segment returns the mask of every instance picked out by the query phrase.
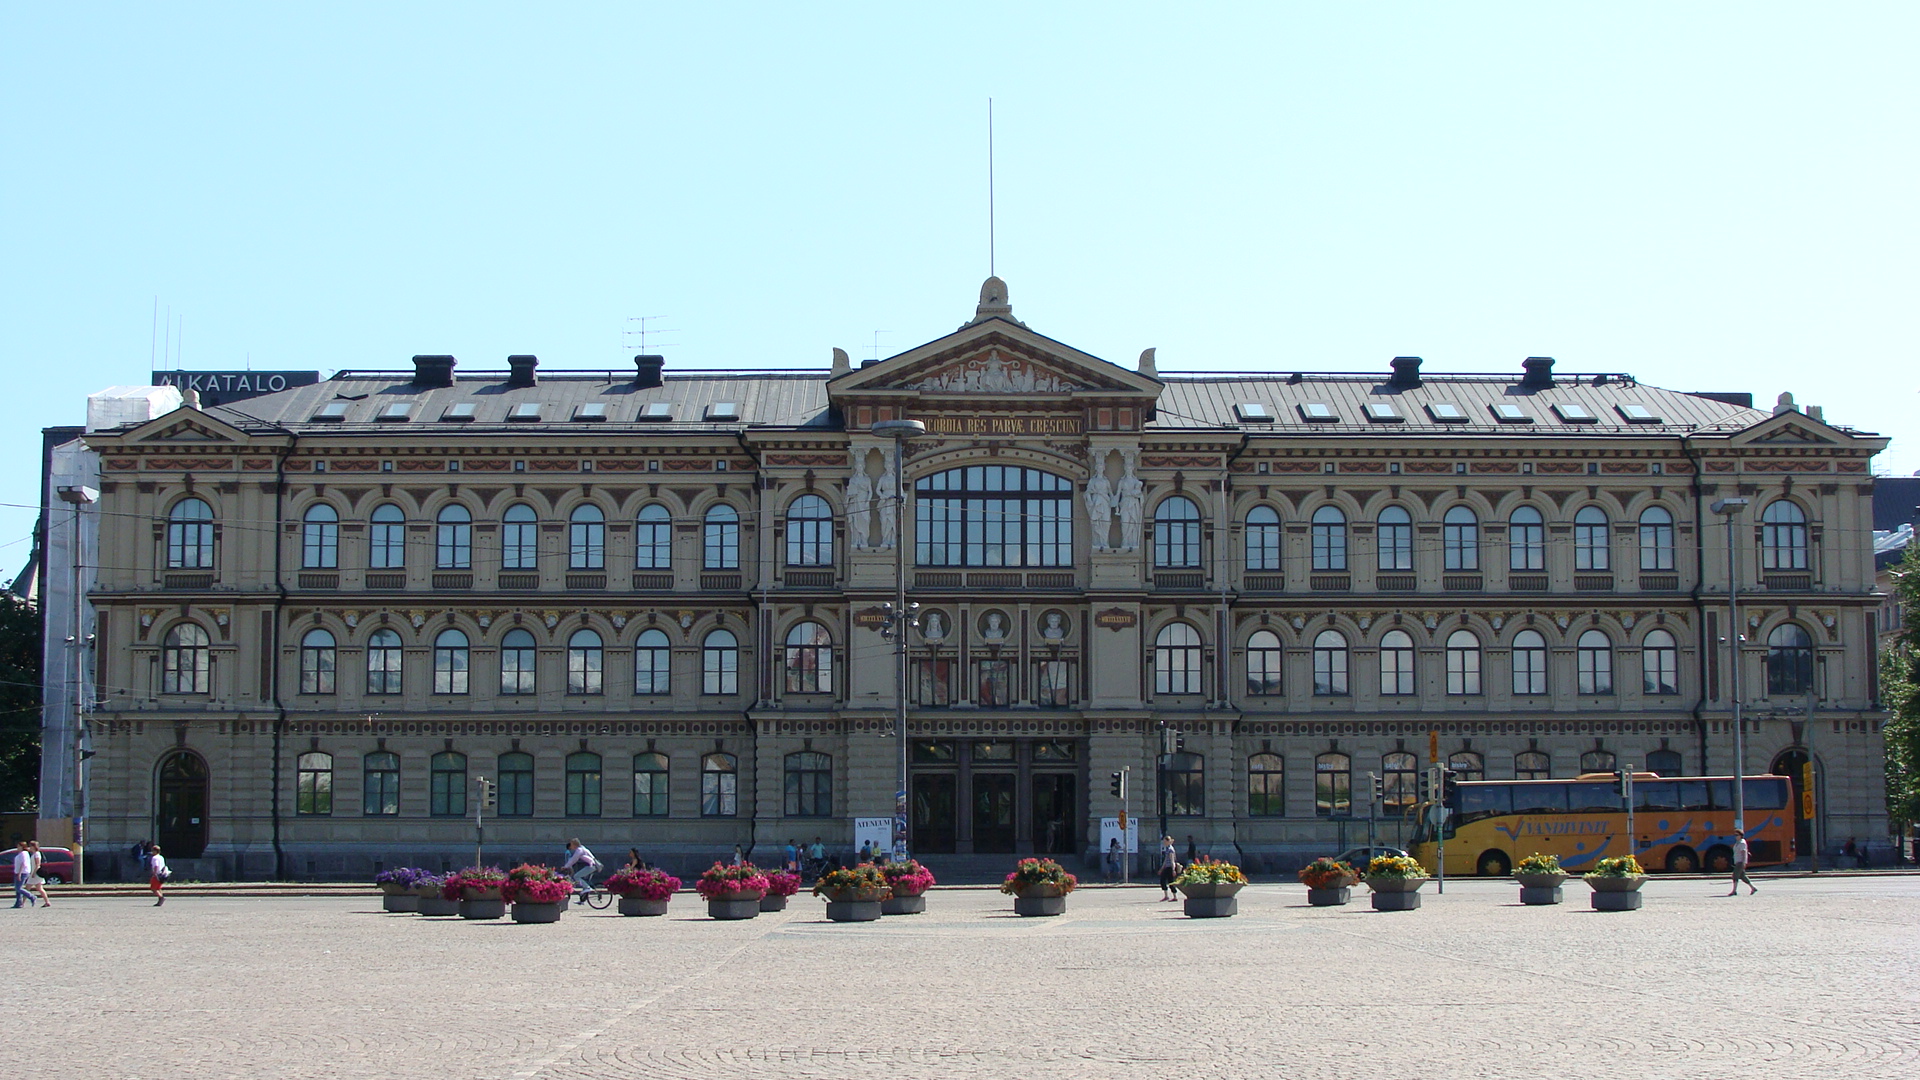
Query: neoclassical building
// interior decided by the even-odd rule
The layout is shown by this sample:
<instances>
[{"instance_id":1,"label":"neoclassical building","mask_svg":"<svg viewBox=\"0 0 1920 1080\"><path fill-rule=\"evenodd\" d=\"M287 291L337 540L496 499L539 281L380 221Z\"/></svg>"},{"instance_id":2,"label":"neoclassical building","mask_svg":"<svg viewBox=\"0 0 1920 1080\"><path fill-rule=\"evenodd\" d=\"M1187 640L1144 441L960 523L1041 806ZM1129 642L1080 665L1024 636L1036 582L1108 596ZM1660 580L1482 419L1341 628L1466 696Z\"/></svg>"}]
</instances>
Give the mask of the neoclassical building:
<instances>
[{"instance_id":1,"label":"neoclassical building","mask_svg":"<svg viewBox=\"0 0 1920 1080\"><path fill-rule=\"evenodd\" d=\"M920 625L906 634L911 847L937 866L997 865L1016 853L1088 854L1119 809L1108 776L1129 768L1131 813L1216 853L1271 867L1363 841L1374 773L1389 818L1411 803L1432 750L1465 777L1562 776L1629 764L1670 775L1732 770L1731 697L1744 695L1748 772L1815 767L1820 843L1885 833L1874 649L1869 458L1886 443L1793 409L1659 389L1622 374L1565 374L1540 357L1499 375L1434 375L1409 356L1370 374L1178 375L1110 363L1043 336L1015 318L997 278L958 331L882 361L805 372L678 373L643 355L632 372L543 372L521 355L503 372L459 372L452 357L420 356L403 372L354 371L229 407L194 408L88 435L101 475L90 843L114 851L149 836L213 874L355 876L401 862L459 866L471 858L476 779L499 785L489 845L516 854L555 850L565 836L683 866L796 838L852 847L855 820L893 813L897 654L883 631L901 565ZM894 418L924 422L896 476L892 442L871 429ZM1729 527L1743 609L1729 634ZM1728 517L1710 507L1728 496L1749 501ZM1161 779L1162 727L1177 733Z\"/></svg>"}]
</instances>

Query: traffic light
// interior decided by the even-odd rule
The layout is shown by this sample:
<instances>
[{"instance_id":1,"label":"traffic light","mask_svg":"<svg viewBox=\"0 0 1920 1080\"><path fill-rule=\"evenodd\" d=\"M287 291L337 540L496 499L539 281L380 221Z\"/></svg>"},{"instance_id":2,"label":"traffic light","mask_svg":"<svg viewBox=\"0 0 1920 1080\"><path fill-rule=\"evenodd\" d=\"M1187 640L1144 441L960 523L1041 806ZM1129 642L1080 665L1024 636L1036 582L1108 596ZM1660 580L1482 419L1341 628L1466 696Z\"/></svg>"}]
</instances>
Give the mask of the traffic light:
<instances>
[{"instance_id":1,"label":"traffic light","mask_svg":"<svg viewBox=\"0 0 1920 1080\"><path fill-rule=\"evenodd\" d=\"M1418 801L1423 803L1432 801L1433 797L1432 788L1432 770L1426 770L1419 773L1418 778Z\"/></svg>"},{"instance_id":2,"label":"traffic light","mask_svg":"<svg viewBox=\"0 0 1920 1080\"><path fill-rule=\"evenodd\" d=\"M1124 796L1123 772L1115 771L1110 774L1110 792L1116 798L1120 798Z\"/></svg>"},{"instance_id":3,"label":"traffic light","mask_svg":"<svg viewBox=\"0 0 1920 1080\"><path fill-rule=\"evenodd\" d=\"M1379 803L1384 801L1384 778L1376 773L1368 773L1371 785L1371 797L1373 802Z\"/></svg>"},{"instance_id":4,"label":"traffic light","mask_svg":"<svg viewBox=\"0 0 1920 1080\"><path fill-rule=\"evenodd\" d=\"M478 781L481 786L480 804L482 811L490 813L496 811L498 802L497 791L492 780L480 777Z\"/></svg>"},{"instance_id":5,"label":"traffic light","mask_svg":"<svg viewBox=\"0 0 1920 1080\"><path fill-rule=\"evenodd\" d=\"M1175 738L1174 745L1176 753L1184 753L1184 732L1175 732Z\"/></svg>"}]
</instances>

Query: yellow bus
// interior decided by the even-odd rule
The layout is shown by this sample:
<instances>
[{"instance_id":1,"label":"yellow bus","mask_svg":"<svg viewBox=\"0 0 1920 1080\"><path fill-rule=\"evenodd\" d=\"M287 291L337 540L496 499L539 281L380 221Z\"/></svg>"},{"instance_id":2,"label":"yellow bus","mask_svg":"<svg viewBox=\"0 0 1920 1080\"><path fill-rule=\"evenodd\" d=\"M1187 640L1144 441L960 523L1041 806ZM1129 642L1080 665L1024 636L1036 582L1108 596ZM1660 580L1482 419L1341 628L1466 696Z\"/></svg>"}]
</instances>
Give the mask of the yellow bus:
<instances>
[{"instance_id":1,"label":"yellow bus","mask_svg":"<svg viewBox=\"0 0 1920 1080\"><path fill-rule=\"evenodd\" d=\"M1617 775L1600 773L1564 780L1465 781L1449 785L1444 802L1450 812L1443 827L1447 875L1504 876L1524 857L1536 853L1556 855L1569 873L1585 873L1600 859L1627 854L1627 820ZM1634 854L1648 870L1726 872L1732 865L1733 821L1733 777L1665 778L1641 772L1634 779ZM1779 865L1795 859L1795 819L1788 777L1764 775L1744 778L1746 827L1752 866ZM1426 804L1415 808L1417 826L1408 852L1432 873L1438 869L1438 838Z\"/></svg>"}]
</instances>

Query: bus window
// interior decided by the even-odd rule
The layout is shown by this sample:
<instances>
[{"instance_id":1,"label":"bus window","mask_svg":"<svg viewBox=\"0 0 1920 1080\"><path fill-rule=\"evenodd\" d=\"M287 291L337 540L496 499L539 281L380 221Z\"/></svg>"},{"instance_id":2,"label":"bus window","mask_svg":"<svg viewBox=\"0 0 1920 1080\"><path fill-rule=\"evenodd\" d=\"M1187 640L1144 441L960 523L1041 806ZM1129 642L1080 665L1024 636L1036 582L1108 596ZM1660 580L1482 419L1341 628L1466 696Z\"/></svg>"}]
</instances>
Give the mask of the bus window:
<instances>
[{"instance_id":1,"label":"bus window","mask_svg":"<svg viewBox=\"0 0 1920 1080\"><path fill-rule=\"evenodd\" d=\"M1514 813L1562 813L1567 811L1567 785L1562 783L1529 783L1515 784L1511 789Z\"/></svg>"},{"instance_id":2,"label":"bus window","mask_svg":"<svg viewBox=\"0 0 1920 1080\"><path fill-rule=\"evenodd\" d=\"M1746 809L1777 810L1787 807L1789 793L1787 780L1780 778L1747 779L1744 784Z\"/></svg>"},{"instance_id":3,"label":"bus window","mask_svg":"<svg viewBox=\"0 0 1920 1080\"><path fill-rule=\"evenodd\" d=\"M1692 812L1704 812L1712 809L1708 796L1707 782L1703 780L1686 780L1678 782L1680 810Z\"/></svg>"},{"instance_id":4,"label":"bus window","mask_svg":"<svg viewBox=\"0 0 1920 1080\"><path fill-rule=\"evenodd\" d=\"M1617 812L1623 809L1618 785L1613 783L1588 781L1569 783L1569 807L1573 813Z\"/></svg>"},{"instance_id":5,"label":"bus window","mask_svg":"<svg viewBox=\"0 0 1920 1080\"><path fill-rule=\"evenodd\" d=\"M1454 793L1457 804L1457 815L1454 821L1455 827L1492 816L1512 813L1511 787L1497 784L1465 784L1456 788Z\"/></svg>"},{"instance_id":6,"label":"bus window","mask_svg":"<svg viewBox=\"0 0 1920 1080\"><path fill-rule=\"evenodd\" d=\"M1733 796L1732 781L1728 779L1717 779L1707 781L1712 808L1718 810L1729 810L1733 808Z\"/></svg>"},{"instance_id":7,"label":"bus window","mask_svg":"<svg viewBox=\"0 0 1920 1080\"><path fill-rule=\"evenodd\" d=\"M1679 803L1678 784L1674 782L1636 782L1633 788L1636 811L1677 812L1680 808Z\"/></svg>"}]
</instances>

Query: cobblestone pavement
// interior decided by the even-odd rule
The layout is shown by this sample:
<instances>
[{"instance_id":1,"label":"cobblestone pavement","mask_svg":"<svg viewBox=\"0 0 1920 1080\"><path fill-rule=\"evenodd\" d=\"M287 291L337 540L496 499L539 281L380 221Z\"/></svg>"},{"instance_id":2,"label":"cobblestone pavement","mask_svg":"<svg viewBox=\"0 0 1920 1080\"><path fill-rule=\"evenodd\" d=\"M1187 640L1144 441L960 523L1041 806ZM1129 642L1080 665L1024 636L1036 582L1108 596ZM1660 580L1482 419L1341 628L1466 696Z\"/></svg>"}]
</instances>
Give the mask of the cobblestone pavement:
<instances>
[{"instance_id":1,"label":"cobblestone pavement","mask_svg":"<svg viewBox=\"0 0 1920 1080\"><path fill-rule=\"evenodd\" d=\"M987 890L936 890L925 915L848 925L825 923L820 902L802 894L788 912L741 922L708 922L698 898L682 893L664 920L576 910L550 927L381 914L368 898L177 899L160 908L128 899L65 899L50 910L8 911L0 935L13 975L0 990L0 1011L16 1034L6 1071L16 1077L500 1078L609 1077L1156 1077L1478 1077L1687 1078L1920 1075L1920 876L1762 880L1760 894L1728 899L1715 882L1652 880L1641 912L1594 914L1577 880L1559 908L1520 908L1513 884L1456 881L1414 913L1372 913L1360 888L1348 908L1309 909L1298 885L1255 885L1241 894L1238 918L1188 921L1150 889L1083 888L1062 918L1017 919L1006 897Z\"/></svg>"}]
</instances>

